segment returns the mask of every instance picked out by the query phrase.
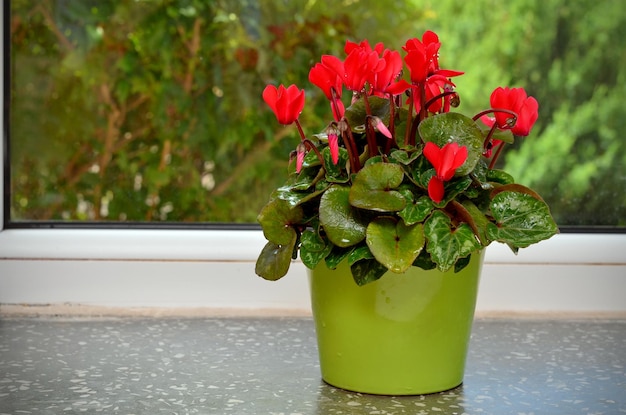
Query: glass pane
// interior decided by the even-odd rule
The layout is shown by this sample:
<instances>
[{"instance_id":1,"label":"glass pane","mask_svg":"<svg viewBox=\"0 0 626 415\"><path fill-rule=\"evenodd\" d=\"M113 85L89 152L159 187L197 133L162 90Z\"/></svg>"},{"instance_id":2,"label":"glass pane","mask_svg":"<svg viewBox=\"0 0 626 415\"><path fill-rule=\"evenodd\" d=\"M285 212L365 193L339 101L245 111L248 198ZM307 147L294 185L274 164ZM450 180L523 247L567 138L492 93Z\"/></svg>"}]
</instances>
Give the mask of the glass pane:
<instances>
[{"instance_id":1,"label":"glass pane","mask_svg":"<svg viewBox=\"0 0 626 415\"><path fill-rule=\"evenodd\" d=\"M519 181L537 189L548 201L560 225L626 226L626 142L619 133L626 130L626 76L626 11L619 2L569 1L463 2L444 0L435 2L383 0L334 2L257 0L181 0L51 1L13 0L10 9L11 73L10 123L10 218L15 224L27 221L112 221L253 222L272 191L283 182L289 155L300 140L294 127L281 127L260 96L266 83L296 84L307 91L307 104L300 120L309 135L321 131L329 121L327 100L308 81L308 70L324 54L342 55L345 39L384 42L386 47L400 50L406 39L432 29L441 37L441 66L466 72L455 79L463 113L472 115L489 106L489 94L496 86L522 86L540 102L540 118L530 136L508 149L501 160Z\"/></svg>"}]
</instances>

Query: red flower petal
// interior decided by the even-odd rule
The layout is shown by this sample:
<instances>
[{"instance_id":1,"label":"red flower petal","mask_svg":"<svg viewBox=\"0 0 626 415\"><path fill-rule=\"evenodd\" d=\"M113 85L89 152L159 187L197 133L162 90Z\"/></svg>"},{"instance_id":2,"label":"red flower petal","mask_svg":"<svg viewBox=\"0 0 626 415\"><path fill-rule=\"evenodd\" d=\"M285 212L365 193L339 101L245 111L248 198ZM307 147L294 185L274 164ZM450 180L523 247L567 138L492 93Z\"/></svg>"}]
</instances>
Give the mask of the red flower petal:
<instances>
[{"instance_id":1,"label":"red flower petal","mask_svg":"<svg viewBox=\"0 0 626 415\"><path fill-rule=\"evenodd\" d=\"M438 177L434 176L429 180L428 186L428 193L430 198L436 203L440 203L443 199L445 192L443 182Z\"/></svg>"},{"instance_id":2,"label":"red flower petal","mask_svg":"<svg viewBox=\"0 0 626 415\"><path fill-rule=\"evenodd\" d=\"M332 133L328 135L329 150L330 150L332 161L335 166L338 162L339 153L338 142L338 135L333 133Z\"/></svg>"},{"instance_id":3,"label":"red flower petal","mask_svg":"<svg viewBox=\"0 0 626 415\"><path fill-rule=\"evenodd\" d=\"M305 99L305 95L304 90L299 90L296 85L291 85L287 88L280 84L278 88L272 85L267 85L262 94L264 100L273 111L279 123L286 125L293 123L298 118L304 107Z\"/></svg>"}]
</instances>

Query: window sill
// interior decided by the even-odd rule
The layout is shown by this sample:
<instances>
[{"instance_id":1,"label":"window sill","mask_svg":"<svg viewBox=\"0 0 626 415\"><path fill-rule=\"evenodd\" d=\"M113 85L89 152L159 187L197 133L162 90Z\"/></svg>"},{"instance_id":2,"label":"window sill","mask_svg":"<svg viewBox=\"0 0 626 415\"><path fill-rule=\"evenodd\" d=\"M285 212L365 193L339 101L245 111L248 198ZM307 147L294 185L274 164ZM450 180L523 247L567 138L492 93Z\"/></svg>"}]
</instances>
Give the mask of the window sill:
<instances>
[{"instance_id":1,"label":"window sill","mask_svg":"<svg viewBox=\"0 0 626 415\"><path fill-rule=\"evenodd\" d=\"M73 304L110 307L206 308L221 310L289 310L306 311L310 307L305 267L299 261L295 262L286 277L276 282L263 281L254 274L254 263L265 241L261 232L253 230L220 231L148 230L108 230L11 229L0 232L0 304ZM505 245L495 244L487 249L477 308L478 313L622 313L626 308L621 293L626 292L626 262L622 254L626 251L626 234L560 234L549 240L520 251L516 256Z\"/></svg>"}]
</instances>

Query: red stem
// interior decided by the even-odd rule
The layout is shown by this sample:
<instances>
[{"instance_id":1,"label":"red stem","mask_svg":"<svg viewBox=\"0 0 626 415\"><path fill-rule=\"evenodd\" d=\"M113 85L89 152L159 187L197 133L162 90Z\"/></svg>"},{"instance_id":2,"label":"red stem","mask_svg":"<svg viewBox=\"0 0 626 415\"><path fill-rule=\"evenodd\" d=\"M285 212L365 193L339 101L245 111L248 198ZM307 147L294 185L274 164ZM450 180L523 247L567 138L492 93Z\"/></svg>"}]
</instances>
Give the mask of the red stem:
<instances>
[{"instance_id":1,"label":"red stem","mask_svg":"<svg viewBox=\"0 0 626 415\"><path fill-rule=\"evenodd\" d=\"M347 127L346 129L342 130L342 138L344 141L350 162L352 172L357 173L361 168L358 151L356 145L350 126L345 118L343 121Z\"/></svg>"},{"instance_id":2,"label":"red stem","mask_svg":"<svg viewBox=\"0 0 626 415\"><path fill-rule=\"evenodd\" d=\"M392 138L387 139L385 147L385 154L389 154L389 152L393 143L392 142L395 138L395 105L394 98L392 94L390 94L389 99L390 105L390 109L389 128Z\"/></svg>"},{"instance_id":3,"label":"red stem","mask_svg":"<svg viewBox=\"0 0 626 415\"><path fill-rule=\"evenodd\" d=\"M502 151L504 146L506 143L505 142L501 142L498 146L495 153L492 158L489 165L489 169L493 169L495 166L497 160Z\"/></svg>"},{"instance_id":4,"label":"red stem","mask_svg":"<svg viewBox=\"0 0 626 415\"><path fill-rule=\"evenodd\" d=\"M306 136L299 121L299 119L296 119L295 122L296 125L298 130L301 137L301 141L303 141L307 140Z\"/></svg>"},{"instance_id":5,"label":"red stem","mask_svg":"<svg viewBox=\"0 0 626 415\"><path fill-rule=\"evenodd\" d=\"M379 154L376 138L376 133L374 128L372 124L372 117L366 115L366 136L368 145L368 149L369 157L375 156Z\"/></svg>"},{"instance_id":6,"label":"red stem","mask_svg":"<svg viewBox=\"0 0 626 415\"><path fill-rule=\"evenodd\" d=\"M426 103L425 108L429 108L433 103L449 95L457 94L456 93L456 91L446 91L433 98Z\"/></svg>"},{"instance_id":7,"label":"red stem","mask_svg":"<svg viewBox=\"0 0 626 415\"><path fill-rule=\"evenodd\" d=\"M409 101L408 115L406 125L405 135L405 139L404 142L405 146L408 146L410 141L409 136L410 138L410 134L412 127L412 121L413 117L412 114L414 106L414 102L415 91L413 86L411 89L411 98Z\"/></svg>"},{"instance_id":8,"label":"red stem","mask_svg":"<svg viewBox=\"0 0 626 415\"><path fill-rule=\"evenodd\" d=\"M491 109L484 110L475 115L475 116L472 118L474 122L484 115L491 113L499 112L503 112L507 113L511 115L517 120L518 114L515 112L507 109L497 108L489 108ZM511 127L513 126L512 124Z\"/></svg>"}]
</instances>

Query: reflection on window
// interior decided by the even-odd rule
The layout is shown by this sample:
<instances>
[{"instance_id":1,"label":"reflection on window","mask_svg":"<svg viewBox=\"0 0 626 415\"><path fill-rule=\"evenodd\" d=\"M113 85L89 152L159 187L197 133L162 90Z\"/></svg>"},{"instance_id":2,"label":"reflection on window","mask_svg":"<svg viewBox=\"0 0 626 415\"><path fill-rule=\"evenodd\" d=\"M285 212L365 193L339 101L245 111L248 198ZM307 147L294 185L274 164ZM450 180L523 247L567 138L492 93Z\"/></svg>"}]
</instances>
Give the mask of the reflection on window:
<instances>
[{"instance_id":1,"label":"reflection on window","mask_svg":"<svg viewBox=\"0 0 626 415\"><path fill-rule=\"evenodd\" d=\"M27 221L84 221L255 222L258 210L283 179L288 156L300 139L292 128L278 125L260 97L266 83L296 84L307 89L307 108L317 108L303 115L302 123L311 135L326 127L327 102L307 80L309 69L323 53L340 54L346 39L378 41L398 50L406 38L420 36L426 28L436 31L444 40L445 66L468 73L455 79L464 113L477 112L488 106L488 93L497 86L524 86L540 103L540 118L532 134L514 149L508 149L504 161L519 181L537 189L547 200L561 225L626 225L626 142L620 133L626 130L626 44L626 13L619 2L605 2L557 0L549 3L526 0L490 3L444 0L433 2L382 0L375 2L350 1L340 6L330 2L256 0L120 1L13 0L10 9L11 71L10 125L10 219L15 223Z\"/></svg>"}]
</instances>

